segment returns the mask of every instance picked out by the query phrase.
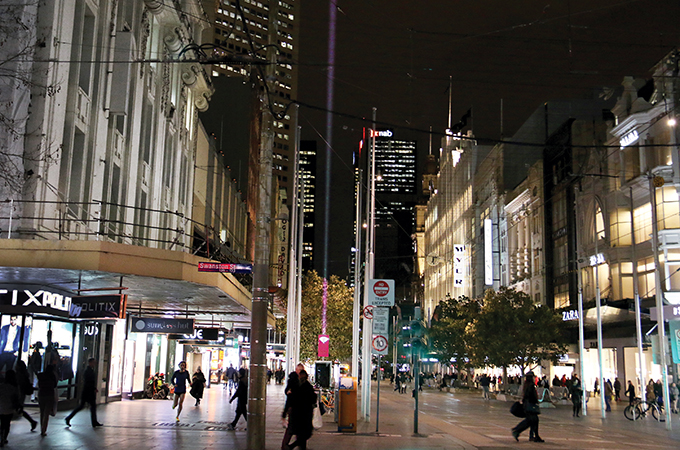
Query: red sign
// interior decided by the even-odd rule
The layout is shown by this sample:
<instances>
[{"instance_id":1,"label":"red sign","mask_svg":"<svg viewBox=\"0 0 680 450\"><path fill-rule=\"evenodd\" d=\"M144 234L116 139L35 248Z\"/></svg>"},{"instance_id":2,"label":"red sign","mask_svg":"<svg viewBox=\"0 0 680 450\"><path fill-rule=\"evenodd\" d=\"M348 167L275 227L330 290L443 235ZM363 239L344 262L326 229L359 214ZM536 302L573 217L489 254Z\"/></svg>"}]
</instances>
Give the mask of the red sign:
<instances>
[{"instance_id":1,"label":"red sign","mask_svg":"<svg viewBox=\"0 0 680 450\"><path fill-rule=\"evenodd\" d=\"M375 295L379 297L383 297L387 295L389 292L389 286L386 281L380 280L375 283L373 288Z\"/></svg>"},{"instance_id":2,"label":"red sign","mask_svg":"<svg viewBox=\"0 0 680 450\"><path fill-rule=\"evenodd\" d=\"M246 273L252 273L252 264L242 264L224 263L198 262L198 272L209 272L232 273L237 273L241 274Z\"/></svg>"},{"instance_id":3,"label":"red sign","mask_svg":"<svg viewBox=\"0 0 680 450\"><path fill-rule=\"evenodd\" d=\"M318 357L320 358L329 356L329 345L330 339L328 335L319 335L318 338Z\"/></svg>"},{"instance_id":4,"label":"red sign","mask_svg":"<svg viewBox=\"0 0 680 450\"><path fill-rule=\"evenodd\" d=\"M372 319L373 317L373 306L371 305L367 305L363 310L363 314L364 318L368 319Z\"/></svg>"}]
</instances>

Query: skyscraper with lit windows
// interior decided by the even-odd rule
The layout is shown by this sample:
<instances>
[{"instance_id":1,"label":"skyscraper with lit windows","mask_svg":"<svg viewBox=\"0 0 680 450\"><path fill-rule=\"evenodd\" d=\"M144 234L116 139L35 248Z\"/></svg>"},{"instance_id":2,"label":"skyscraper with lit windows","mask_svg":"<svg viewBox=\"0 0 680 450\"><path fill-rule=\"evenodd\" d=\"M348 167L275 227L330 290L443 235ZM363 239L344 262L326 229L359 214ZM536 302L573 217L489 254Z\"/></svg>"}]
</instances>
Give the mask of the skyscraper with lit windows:
<instances>
[{"instance_id":1,"label":"skyscraper with lit windows","mask_svg":"<svg viewBox=\"0 0 680 450\"><path fill-rule=\"evenodd\" d=\"M284 111L291 101L297 97L298 70L294 63L298 58L300 4L299 0L238 0L204 0L205 8L212 23L213 43L218 47L217 54L222 54L228 62L212 65L212 77L242 77L247 80L251 75L251 70L257 70L255 66L237 63L236 60L256 56L265 57L270 44L275 44L278 52L274 88L270 93L270 99L275 111ZM287 190L287 204L292 198L295 125L293 119L287 112L284 117L274 120L273 176L277 177L279 186Z\"/></svg>"}]
</instances>

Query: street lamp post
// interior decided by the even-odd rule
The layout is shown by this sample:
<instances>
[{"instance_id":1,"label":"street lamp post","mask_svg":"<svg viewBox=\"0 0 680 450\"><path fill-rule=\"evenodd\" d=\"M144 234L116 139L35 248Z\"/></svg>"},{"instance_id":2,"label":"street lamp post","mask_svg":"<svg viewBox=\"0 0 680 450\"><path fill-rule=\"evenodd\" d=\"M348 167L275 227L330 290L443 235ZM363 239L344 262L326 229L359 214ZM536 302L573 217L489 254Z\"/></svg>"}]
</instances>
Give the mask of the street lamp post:
<instances>
[{"instance_id":1,"label":"street lamp post","mask_svg":"<svg viewBox=\"0 0 680 450\"><path fill-rule=\"evenodd\" d=\"M367 231L367 245L366 250L367 254L364 281L364 306L368 306L369 292L369 280L373 279L374 273L375 208L375 155L376 119L377 110L374 106L372 115L373 123L370 156L370 177L368 209L367 220L368 224ZM363 337L362 354L362 375L361 379L362 387L362 416L365 421L370 421L370 402L371 384L370 375L372 359L371 350L371 346L372 322L364 316L362 333Z\"/></svg>"},{"instance_id":2,"label":"street lamp post","mask_svg":"<svg viewBox=\"0 0 680 450\"><path fill-rule=\"evenodd\" d=\"M360 325L360 314L361 306L360 283L361 279L360 275L361 265L361 236L362 222L361 218L362 196L362 178L363 172L360 168L357 173L355 224L356 222L354 256L354 294L353 317L352 361L351 370L352 376L358 378L359 374L359 353L360 337L359 333Z\"/></svg>"}]
</instances>

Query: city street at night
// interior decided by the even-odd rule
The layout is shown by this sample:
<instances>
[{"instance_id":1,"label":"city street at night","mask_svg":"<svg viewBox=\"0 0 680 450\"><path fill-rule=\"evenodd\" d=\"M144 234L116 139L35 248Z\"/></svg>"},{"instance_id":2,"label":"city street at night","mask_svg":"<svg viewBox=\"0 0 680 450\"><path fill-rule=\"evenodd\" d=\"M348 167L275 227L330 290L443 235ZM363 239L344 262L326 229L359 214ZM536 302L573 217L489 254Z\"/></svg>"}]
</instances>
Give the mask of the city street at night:
<instances>
[{"instance_id":1,"label":"city street at night","mask_svg":"<svg viewBox=\"0 0 680 450\"><path fill-rule=\"evenodd\" d=\"M668 432L663 424L649 418L636 422L625 420L622 411L627 402L619 402L603 423L599 410L592 410L588 416L576 419L571 416L571 405L562 405L544 411L540 417L540 435L546 442L542 444L530 442L526 431L516 443L509 430L520 420L509 414L510 403L496 400L484 401L478 391L461 390L453 394L425 389L420 398L419 435L413 435L413 400L409 394L397 394L388 383L382 383L379 433L375 434L376 404L372 405L370 423L359 422L358 433L339 433L329 414L324 416L324 427L315 433L308 443L309 449L334 448L361 449L469 449L518 448L621 449L628 448L651 449L671 449L680 446L680 425L675 421L673 431ZM218 385L207 390L201 406L195 408L193 398L187 396L180 422L176 424L169 400L139 400L116 402L98 407L98 416L104 427L93 430L89 424L89 414L85 410L74 418L70 429L65 426L64 419L68 411L61 411L51 419L46 437L41 438L38 431L30 433L28 421L13 421L7 448L92 449L121 448L130 449L197 449L212 448L246 449L245 421L241 420L235 431L227 431L227 425L234 417L235 403L229 404L227 392ZM267 394L267 449L280 449L283 435L280 418L284 397L283 386L269 384ZM591 398L589 405L598 403ZM28 410L35 416L37 411Z\"/></svg>"}]
</instances>

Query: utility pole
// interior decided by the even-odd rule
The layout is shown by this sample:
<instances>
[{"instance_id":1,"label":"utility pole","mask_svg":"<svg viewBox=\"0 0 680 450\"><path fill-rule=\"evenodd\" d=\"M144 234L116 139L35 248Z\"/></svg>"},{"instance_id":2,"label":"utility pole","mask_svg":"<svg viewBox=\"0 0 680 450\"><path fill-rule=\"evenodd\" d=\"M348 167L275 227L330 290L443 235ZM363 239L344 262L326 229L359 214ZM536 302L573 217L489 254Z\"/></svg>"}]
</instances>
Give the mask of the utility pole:
<instances>
[{"instance_id":1,"label":"utility pole","mask_svg":"<svg viewBox=\"0 0 680 450\"><path fill-rule=\"evenodd\" d=\"M299 191L299 143L300 129L296 124L294 163L293 197L291 206L289 223L290 243L288 294L286 340L286 374L293 371L297 362L294 358L294 346L296 341L295 336L299 331L296 327L295 314L296 310L297 264L297 259L303 257L296 252L298 248L297 241L298 235L297 231L298 223ZM295 104L295 123L297 124L298 111L299 106Z\"/></svg>"},{"instance_id":2,"label":"utility pole","mask_svg":"<svg viewBox=\"0 0 680 450\"><path fill-rule=\"evenodd\" d=\"M267 57L270 64L267 66L265 79L261 80L265 85L260 98L260 130L259 169L257 177L258 203L255 230L256 234L255 257L253 272L249 384L247 444L248 450L264 450L266 431L266 368L267 321L270 296L269 291L269 278L272 166L274 135L272 106L269 95L273 88L272 81L275 77L277 31L278 9L275 3L271 3L269 13L269 45Z\"/></svg>"},{"instance_id":3,"label":"utility pole","mask_svg":"<svg viewBox=\"0 0 680 450\"><path fill-rule=\"evenodd\" d=\"M354 261L354 287L353 324L352 357L351 372L352 376L358 379L359 375L360 318L361 308L361 297L360 293L361 277L361 236L362 222L361 218L362 196L362 181L363 172L360 168L357 173L356 196L356 202L355 221L356 225L355 236Z\"/></svg>"}]
</instances>

